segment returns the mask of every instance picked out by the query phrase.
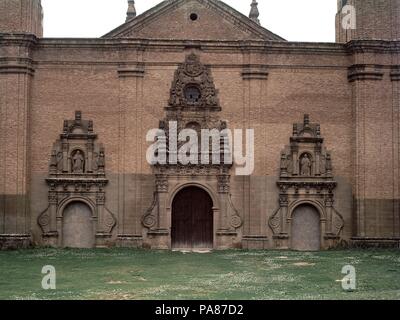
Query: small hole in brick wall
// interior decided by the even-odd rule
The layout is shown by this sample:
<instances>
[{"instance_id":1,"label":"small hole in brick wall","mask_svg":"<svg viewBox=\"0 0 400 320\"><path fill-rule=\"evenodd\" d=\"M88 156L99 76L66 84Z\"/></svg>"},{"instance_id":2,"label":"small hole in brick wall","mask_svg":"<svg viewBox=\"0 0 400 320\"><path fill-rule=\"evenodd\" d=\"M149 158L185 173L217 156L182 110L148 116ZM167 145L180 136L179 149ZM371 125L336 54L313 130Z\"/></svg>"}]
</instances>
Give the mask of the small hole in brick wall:
<instances>
[{"instance_id":1,"label":"small hole in brick wall","mask_svg":"<svg viewBox=\"0 0 400 320\"><path fill-rule=\"evenodd\" d=\"M196 21L198 19L198 15L196 13L192 13L190 16L190 18L192 21Z\"/></svg>"}]
</instances>

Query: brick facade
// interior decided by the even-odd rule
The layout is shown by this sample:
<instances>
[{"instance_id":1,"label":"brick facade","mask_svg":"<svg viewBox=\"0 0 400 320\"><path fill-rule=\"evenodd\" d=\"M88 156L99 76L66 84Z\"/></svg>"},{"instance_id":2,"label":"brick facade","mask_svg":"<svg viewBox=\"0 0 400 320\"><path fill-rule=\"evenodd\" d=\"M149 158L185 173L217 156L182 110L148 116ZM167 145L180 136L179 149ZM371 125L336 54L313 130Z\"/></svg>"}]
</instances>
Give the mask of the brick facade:
<instances>
[{"instance_id":1,"label":"brick facade","mask_svg":"<svg viewBox=\"0 0 400 320\"><path fill-rule=\"evenodd\" d=\"M219 119L227 121L230 129L255 129L255 172L250 176L236 176L231 172L230 189L231 202L242 222L235 230L216 230L216 248L240 247L245 248L290 248L290 231L287 239L274 234L270 221L280 206L280 191L278 187L282 152L290 142L294 124L302 123L305 114L310 115L311 123L319 123L325 147L330 151L333 164L333 175L337 185L334 191L334 209L342 217L343 227L337 237L326 234L321 246L325 248L354 240L396 241L400 237L399 174L400 47L398 19L385 16L398 14L400 0L381 0L378 12L373 1L362 1L360 22L368 18L372 9L380 18L373 21L393 21L384 29L377 26L372 30L362 26L355 36L345 40L338 29L338 43L294 43L286 41L216 0L165 1L150 11L133 19L99 39L42 39L40 0L7 0L1 2L0 41L0 242L9 244L12 239L23 239L20 246L25 246L27 236L36 245L62 245L62 209L69 204L60 198L52 214L53 192L67 192L72 201L86 201L83 186L57 191L47 182L54 144L63 132L63 121L73 119L77 110L82 111L82 119L92 121L97 143L104 145L106 166L105 203L98 199L93 213L93 220L99 227L103 218L115 217L116 224L108 234L97 229L96 246L141 246L159 248L170 248L170 207L173 196L183 185L199 185L218 199L217 183L187 176L169 180L168 192L165 196L165 230L150 230L143 225L143 218L153 203L157 180L152 167L146 162L146 131L157 127L165 117L175 72L190 54L196 54L202 64L210 68L221 108ZM28 11L29 21L5 18L21 12L21 7ZM53 219L54 227L47 233L42 229L46 219ZM299 190L304 203L312 203L310 196ZM189 18L193 11L199 16L195 22ZM326 222L321 213L321 222L325 227ZM222 202L217 209L224 210Z\"/></svg>"}]
</instances>

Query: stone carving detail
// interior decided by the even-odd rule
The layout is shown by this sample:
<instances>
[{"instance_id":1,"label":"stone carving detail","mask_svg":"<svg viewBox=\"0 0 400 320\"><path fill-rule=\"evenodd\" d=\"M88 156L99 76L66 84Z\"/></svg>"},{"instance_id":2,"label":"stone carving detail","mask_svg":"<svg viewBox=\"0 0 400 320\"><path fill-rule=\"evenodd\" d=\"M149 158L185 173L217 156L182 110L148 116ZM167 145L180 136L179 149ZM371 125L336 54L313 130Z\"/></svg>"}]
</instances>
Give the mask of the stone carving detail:
<instances>
[{"instance_id":1,"label":"stone carving detail","mask_svg":"<svg viewBox=\"0 0 400 320\"><path fill-rule=\"evenodd\" d=\"M295 208L302 203L306 203L314 205L320 211L324 237L327 246L333 245L340 240L341 232L344 226L344 221L342 216L334 207L334 191L337 185L332 174L333 169L331 155L323 146L324 140L321 136L320 124L310 123L309 115L305 115L303 123L298 123L293 125L293 134L290 140L290 145L285 147L284 151L281 153L280 168L280 177L277 183L280 191L279 202L279 207L272 215L269 220L269 225L273 232L277 243L283 247L288 247L291 229L291 215Z\"/></svg>"},{"instance_id":2,"label":"stone carving detail","mask_svg":"<svg viewBox=\"0 0 400 320\"><path fill-rule=\"evenodd\" d=\"M72 158L72 172L75 173L83 173L84 171L85 160L80 150L77 150L74 154Z\"/></svg>"},{"instance_id":3,"label":"stone carving detail","mask_svg":"<svg viewBox=\"0 0 400 320\"><path fill-rule=\"evenodd\" d=\"M230 175L225 174L221 174L217 176L218 180L218 192L221 193L225 193L229 194L230 192Z\"/></svg>"},{"instance_id":4,"label":"stone carving detail","mask_svg":"<svg viewBox=\"0 0 400 320\"><path fill-rule=\"evenodd\" d=\"M229 154L230 146L223 132L220 137L220 144L218 153L213 153L210 147L210 163L201 165L200 152L198 164L182 164L178 161L174 163L169 160L176 158L176 154L169 149L170 131L173 132L170 123L175 122L177 126L176 130L179 132L184 129L191 129L197 132L201 141L200 133L202 129L216 129L220 131L227 129L228 125L226 121L221 120L219 116L221 109L218 97L218 92L214 84L209 68L201 63L199 57L194 54L189 54L184 63L179 66L175 73L170 92L170 97L166 111L166 117L160 121L159 128L165 132L165 136L159 136L158 141L167 144L167 164L156 164L152 165L155 178L155 192L153 202L142 218L142 224L153 234L167 234L170 226L165 224L167 212L166 207L171 205L167 201L172 197L171 192L173 192L171 185L187 184L194 183L212 186L215 195L220 203L214 205L221 208L221 214L224 218L218 233L223 234L227 232L234 233L242 224L242 219L232 203L230 192L230 171L232 164L225 161L224 154ZM220 159L219 164L211 163L212 157ZM178 143L178 150L182 146Z\"/></svg>"},{"instance_id":5,"label":"stone carving detail","mask_svg":"<svg viewBox=\"0 0 400 320\"><path fill-rule=\"evenodd\" d=\"M157 213L158 213L156 209L158 206L159 202L159 198L157 194L157 192L154 193L153 201L150 207L146 212L142 219L142 222L143 226L149 229L151 229L155 227L158 219L157 218Z\"/></svg>"},{"instance_id":6,"label":"stone carving detail","mask_svg":"<svg viewBox=\"0 0 400 320\"><path fill-rule=\"evenodd\" d=\"M301 176L311 176L311 171L312 165L311 160L308 154L306 153L307 154L303 154L303 155L300 162L300 168Z\"/></svg>"},{"instance_id":7,"label":"stone carving detail","mask_svg":"<svg viewBox=\"0 0 400 320\"><path fill-rule=\"evenodd\" d=\"M82 115L80 111L76 111L74 120L65 120L62 133L54 145L51 154L49 168L49 175L46 181L49 188L49 193L48 200L49 206L40 215L38 219L38 223L42 230L43 236L49 240L49 245L55 245L59 244L60 239L57 239L63 225L58 222L62 221L63 209L68 202L77 201L82 201L89 205L92 209L94 218L97 219L96 235L101 238L110 237L113 229L117 222L115 216L106 206L105 188L108 183L105 174L105 154L104 147L100 144L95 142L98 136L93 132L93 121L82 120Z\"/></svg>"},{"instance_id":8,"label":"stone carving detail","mask_svg":"<svg viewBox=\"0 0 400 320\"><path fill-rule=\"evenodd\" d=\"M157 174L156 177L156 186L157 192L164 193L168 192L168 180L166 175L162 174Z\"/></svg>"},{"instance_id":9,"label":"stone carving detail","mask_svg":"<svg viewBox=\"0 0 400 320\"><path fill-rule=\"evenodd\" d=\"M209 68L201 64L198 56L194 54L191 54L186 57L186 62L179 66L179 67L175 74L170 93L169 106L173 108L194 108L199 107L209 109L209 108L221 110L217 96L218 93L215 87ZM190 99L189 91L194 92L198 91L198 99Z\"/></svg>"},{"instance_id":10,"label":"stone carving detail","mask_svg":"<svg viewBox=\"0 0 400 320\"><path fill-rule=\"evenodd\" d=\"M229 193L228 198L229 207L228 211L230 212L231 219L230 217L230 228L234 230L240 228L243 224L243 220L240 215L238 211L233 204L231 195Z\"/></svg>"}]
</instances>

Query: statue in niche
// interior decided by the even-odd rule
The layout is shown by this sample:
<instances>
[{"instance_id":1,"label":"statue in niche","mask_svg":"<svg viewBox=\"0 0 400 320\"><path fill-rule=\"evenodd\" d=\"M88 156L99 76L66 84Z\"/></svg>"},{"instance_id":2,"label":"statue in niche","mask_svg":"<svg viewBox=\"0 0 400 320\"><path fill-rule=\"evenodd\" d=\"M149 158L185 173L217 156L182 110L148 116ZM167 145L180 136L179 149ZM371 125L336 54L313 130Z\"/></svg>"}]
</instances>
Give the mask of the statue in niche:
<instances>
[{"instance_id":1,"label":"statue in niche","mask_svg":"<svg viewBox=\"0 0 400 320\"><path fill-rule=\"evenodd\" d=\"M55 167L56 168L58 163L57 158L57 154L56 150L53 150L51 156L50 166L53 167Z\"/></svg>"},{"instance_id":2,"label":"statue in niche","mask_svg":"<svg viewBox=\"0 0 400 320\"><path fill-rule=\"evenodd\" d=\"M210 91L206 97L206 105L209 106L213 106L217 104L217 101L213 93L211 92Z\"/></svg>"},{"instance_id":3,"label":"statue in niche","mask_svg":"<svg viewBox=\"0 0 400 320\"><path fill-rule=\"evenodd\" d=\"M327 173L331 173L333 168L332 167L332 162L330 153L327 153L326 158L326 171Z\"/></svg>"},{"instance_id":4,"label":"statue in niche","mask_svg":"<svg viewBox=\"0 0 400 320\"><path fill-rule=\"evenodd\" d=\"M179 104L179 98L178 98L175 90L172 90L170 99L169 104L171 105L175 105Z\"/></svg>"},{"instance_id":5,"label":"statue in niche","mask_svg":"<svg viewBox=\"0 0 400 320\"><path fill-rule=\"evenodd\" d=\"M74 155L72 159L72 172L75 173L83 173L84 171L84 165L85 161L82 153L79 149Z\"/></svg>"},{"instance_id":6,"label":"statue in niche","mask_svg":"<svg viewBox=\"0 0 400 320\"><path fill-rule=\"evenodd\" d=\"M100 149L100 153L98 159L97 166L98 164L98 169L100 172L104 172L105 164L105 157L104 150L102 149Z\"/></svg>"},{"instance_id":7,"label":"statue in niche","mask_svg":"<svg viewBox=\"0 0 400 320\"><path fill-rule=\"evenodd\" d=\"M311 176L311 172L312 164L310 158L308 154L306 154L302 157L300 165L300 170L301 176Z\"/></svg>"},{"instance_id":8,"label":"statue in niche","mask_svg":"<svg viewBox=\"0 0 400 320\"><path fill-rule=\"evenodd\" d=\"M286 171L288 167L288 163L286 154L284 153L282 153L281 156L281 169L282 171Z\"/></svg>"}]
</instances>

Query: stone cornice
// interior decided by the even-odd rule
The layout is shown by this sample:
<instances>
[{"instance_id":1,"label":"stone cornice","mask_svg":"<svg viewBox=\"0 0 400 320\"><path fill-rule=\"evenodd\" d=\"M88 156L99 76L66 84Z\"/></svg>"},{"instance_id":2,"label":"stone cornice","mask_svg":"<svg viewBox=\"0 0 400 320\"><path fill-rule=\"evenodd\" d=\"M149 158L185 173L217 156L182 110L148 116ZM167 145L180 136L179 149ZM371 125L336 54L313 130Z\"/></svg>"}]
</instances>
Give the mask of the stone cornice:
<instances>
[{"instance_id":1,"label":"stone cornice","mask_svg":"<svg viewBox=\"0 0 400 320\"><path fill-rule=\"evenodd\" d=\"M8 58L0 58L0 74L24 74L33 75L35 70L34 69L32 65L32 59L28 58L10 57L6 57Z\"/></svg>"},{"instance_id":2,"label":"stone cornice","mask_svg":"<svg viewBox=\"0 0 400 320\"><path fill-rule=\"evenodd\" d=\"M325 178L318 178L316 179L310 178L309 181L297 180L285 180L281 178L277 183L277 184L281 189L286 190L288 189L286 188L305 188L310 187L308 188L325 189L332 190L336 188L337 184L338 183L331 178L333 177L329 177Z\"/></svg>"},{"instance_id":3,"label":"stone cornice","mask_svg":"<svg viewBox=\"0 0 400 320\"><path fill-rule=\"evenodd\" d=\"M310 54L325 54L344 55L348 54L343 44L331 43L284 42L259 40L239 41L216 41L212 40L198 41L179 40L147 39L97 39L72 38L68 39L56 38L43 38L39 40L37 47L38 50L49 48L70 49L78 49L124 50L168 50L181 51L188 49L195 48L203 51L222 50L241 52L277 53Z\"/></svg>"},{"instance_id":4,"label":"stone cornice","mask_svg":"<svg viewBox=\"0 0 400 320\"><path fill-rule=\"evenodd\" d=\"M242 76L243 80L267 80L268 78L269 73L266 65L245 65L242 72Z\"/></svg>"},{"instance_id":5,"label":"stone cornice","mask_svg":"<svg viewBox=\"0 0 400 320\"><path fill-rule=\"evenodd\" d=\"M392 66L391 75L390 73L391 77L391 80L394 81L400 81L400 65L395 65L397 66Z\"/></svg>"},{"instance_id":6,"label":"stone cornice","mask_svg":"<svg viewBox=\"0 0 400 320\"><path fill-rule=\"evenodd\" d=\"M3 46L18 46L31 47L37 44L38 43L38 39L35 35L23 33L0 33L0 47Z\"/></svg>"},{"instance_id":7,"label":"stone cornice","mask_svg":"<svg viewBox=\"0 0 400 320\"><path fill-rule=\"evenodd\" d=\"M145 73L145 67L143 63L139 63L139 64L132 66L120 66L118 69L118 74L119 78L128 78L132 77L136 78L140 78L144 77Z\"/></svg>"},{"instance_id":8,"label":"stone cornice","mask_svg":"<svg viewBox=\"0 0 400 320\"><path fill-rule=\"evenodd\" d=\"M344 45L349 53L400 53L400 41L396 41L374 40L354 40L356 41L351 41Z\"/></svg>"},{"instance_id":9,"label":"stone cornice","mask_svg":"<svg viewBox=\"0 0 400 320\"><path fill-rule=\"evenodd\" d=\"M66 174L62 175L61 174L59 175L52 175L48 178L46 178L46 181L50 184L60 185L71 184L82 184L95 185L100 184L105 185L108 183L108 179L105 178L105 175L93 174L81 174L81 177L77 177L70 174Z\"/></svg>"},{"instance_id":10,"label":"stone cornice","mask_svg":"<svg viewBox=\"0 0 400 320\"><path fill-rule=\"evenodd\" d=\"M34 72L33 61L31 57L32 52L38 41L38 38L35 36L30 34L20 33L10 34L12 33L0 33L0 74L24 74L33 75ZM12 47L11 49L8 47Z\"/></svg>"},{"instance_id":11,"label":"stone cornice","mask_svg":"<svg viewBox=\"0 0 400 320\"><path fill-rule=\"evenodd\" d=\"M383 66L379 65L378 65L357 64L359 65L354 65L349 68L348 77L349 82L352 82L362 80L382 80L384 75Z\"/></svg>"}]
</instances>

